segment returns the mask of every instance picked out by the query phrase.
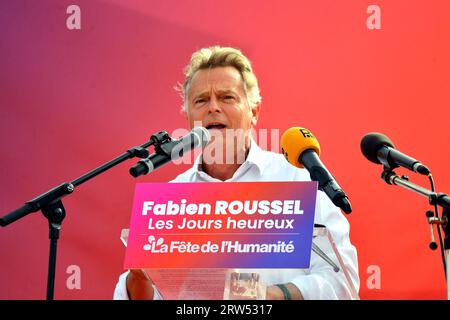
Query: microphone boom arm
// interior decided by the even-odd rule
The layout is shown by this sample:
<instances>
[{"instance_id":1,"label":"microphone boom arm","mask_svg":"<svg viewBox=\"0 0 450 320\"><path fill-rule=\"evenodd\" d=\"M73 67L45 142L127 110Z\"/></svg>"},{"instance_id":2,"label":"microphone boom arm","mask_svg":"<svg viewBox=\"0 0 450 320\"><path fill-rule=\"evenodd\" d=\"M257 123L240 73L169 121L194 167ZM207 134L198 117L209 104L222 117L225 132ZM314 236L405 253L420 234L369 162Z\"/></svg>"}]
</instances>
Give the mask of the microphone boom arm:
<instances>
[{"instance_id":1,"label":"microphone boom arm","mask_svg":"<svg viewBox=\"0 0 450 320\"><path fill-rule=\"evenodd\" d=\"M436 204L444 208L450 209L450 197L443 193L437 193L410 182L405 177L401 177L391 170L386 167L382 174L382 179L387 183L391 185L396 185L408 190L415 192L415 193L428 198L430 204Z\"/></svg>"}]
</instances>

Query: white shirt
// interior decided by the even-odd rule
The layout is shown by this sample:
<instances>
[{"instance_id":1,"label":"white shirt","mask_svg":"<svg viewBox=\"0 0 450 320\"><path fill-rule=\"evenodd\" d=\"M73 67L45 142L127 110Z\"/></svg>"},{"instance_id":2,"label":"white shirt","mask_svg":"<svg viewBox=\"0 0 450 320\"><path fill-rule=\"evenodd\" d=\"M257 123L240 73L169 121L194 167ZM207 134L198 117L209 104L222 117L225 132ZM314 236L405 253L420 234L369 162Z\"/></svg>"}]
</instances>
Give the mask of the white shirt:
<instances>
[{"instance_id":1,"label":"white shirt","mask_svg":"<svg viewBox=\"0 0 450 320\"><path fill-rule=\"evenodd\" d=\"M336 273L326 261L313 252L311 256L310 269L245 269L245 272L258 272L267 286L286 283L292 283L298 287L304 298L317 300L322 299L351 299L351 289L342 272ZM297 168L288 163L281 154L270 152L263 150L252 140L248 156L245 162L240 166L231 179L224 182L255 181L311 181L309 174L306 170ZM325 225L330 232L357 291L359 291L359 283L357 253L349 238L349 223L338 208L328 198L325 193L319 191L317 195L315 218L315 223ZM171 182L223 182L214 178L202 171L200 165L201 157L199 156L191 168L178 176ZM126 287L126 277L129 272L125 272L120 277L114 292L114 299L123 300L128 299ZM331 250L322 250L330 257L335 257ZM156 289L154 299L162 299Z\"/></svg>"}]
</instances>

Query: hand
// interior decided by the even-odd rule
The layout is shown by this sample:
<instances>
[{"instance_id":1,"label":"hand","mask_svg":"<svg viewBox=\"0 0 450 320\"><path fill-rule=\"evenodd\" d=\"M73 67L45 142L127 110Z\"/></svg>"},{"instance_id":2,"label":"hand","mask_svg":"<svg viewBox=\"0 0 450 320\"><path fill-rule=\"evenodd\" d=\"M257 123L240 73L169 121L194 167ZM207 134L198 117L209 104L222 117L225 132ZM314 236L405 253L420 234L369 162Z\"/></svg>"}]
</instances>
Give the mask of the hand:
<instances>
[{"instance_id":1,"label":"hand","mask_svg":"<svg viewBox=\"0 0 450 320\"><path fill-rule=\"evenodd\" d=\"M130 300L153 300L154 296L153 282L142 269L131 269L127 277L126 282L127 289L128 295Z\"/></svg>"},{"instance_id":2,"label":"hand","mask_svg":"<svg viewBox=\"0 0 450 320\"><path fill-rule=\"evenodd\" d=\"M268 286L266 292L266 300L284 300L284 296L283 293L279 287L275 286Z\"/></svg>"}]
</instances>

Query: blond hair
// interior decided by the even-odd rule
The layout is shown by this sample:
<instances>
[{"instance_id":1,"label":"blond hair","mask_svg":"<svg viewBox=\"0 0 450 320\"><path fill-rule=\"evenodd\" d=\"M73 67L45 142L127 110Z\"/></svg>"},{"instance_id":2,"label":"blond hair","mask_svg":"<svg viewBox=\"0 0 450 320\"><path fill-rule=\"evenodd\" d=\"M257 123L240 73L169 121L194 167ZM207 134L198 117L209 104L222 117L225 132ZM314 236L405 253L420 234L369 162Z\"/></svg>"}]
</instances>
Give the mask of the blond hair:
<instances>
[{"instance_id":1,"label":"blond hair","mask_svg":"<svg viewBox=\"0 0 450 320\"><path fill-rule=\"evenodd\" d=\"M260 90L259 89L257 79L252 69L251 64L247 57L243 55L241 51L237 49L229 47L212 46L208 48L203 48L193 53L191 57L190 61L185 70L185 81L181 88L183 103L182 110L187 112L188 99L187 95L193 76L198 70L219 67L226 67L230 66L236 68L241 75L244 82L244 87L248 102L251 107L254 107L261 102Z\"/></svg>"}]
</instances>

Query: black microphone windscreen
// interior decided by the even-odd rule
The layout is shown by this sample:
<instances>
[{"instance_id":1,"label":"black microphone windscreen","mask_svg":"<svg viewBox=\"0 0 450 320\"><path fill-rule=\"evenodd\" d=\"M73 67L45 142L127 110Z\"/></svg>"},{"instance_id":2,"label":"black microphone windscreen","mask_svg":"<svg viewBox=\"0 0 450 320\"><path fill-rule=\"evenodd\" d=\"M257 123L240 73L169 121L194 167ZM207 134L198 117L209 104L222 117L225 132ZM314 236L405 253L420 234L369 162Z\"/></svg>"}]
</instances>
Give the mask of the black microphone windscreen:
<instances>
[{"instance_id":1,"label":"black microphone windscreen","mask_svg":"<svg viewBox=\"0 0 450 320\"><path fill-rule=\"evenodd\" d=\"M363 154L368 160L377 164L381 164L377 156L378 150L384 146L395 148L392 141L386 136L380 133L372 132L365 135L361 141L360 147Z\"/></svg>"}]
</instances>

